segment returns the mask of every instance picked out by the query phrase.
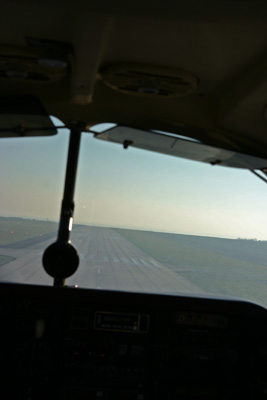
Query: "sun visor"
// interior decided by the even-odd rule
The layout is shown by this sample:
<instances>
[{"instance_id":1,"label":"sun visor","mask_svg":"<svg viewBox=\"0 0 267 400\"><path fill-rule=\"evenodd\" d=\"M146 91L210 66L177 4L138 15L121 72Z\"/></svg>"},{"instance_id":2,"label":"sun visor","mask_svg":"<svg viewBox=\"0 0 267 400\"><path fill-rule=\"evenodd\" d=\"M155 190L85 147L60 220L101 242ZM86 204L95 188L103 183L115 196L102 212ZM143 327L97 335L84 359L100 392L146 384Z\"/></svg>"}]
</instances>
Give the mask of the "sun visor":
<instances>
[{"instance_id":1,"label":"sun visor","mask_svg":"<svg viewBox=\"0 0 267 400\"><path fill-rule=\"evenodd\" d=\"M133 147L169 155L216 165L238 168L251 169L249 170L259 169L261 170L267 168L267 160L252 156L235 152L231 150L223 149L209 146L188 138L182 137L176 134L156 131L145 131L133 128L122 126L116 126L101 132L96 132L92 126L91 131L95 134L95 138L116 143L122 144L124 148Z\"/></svg>"},{"instance_id":2,"label":"sun visor","mask_svg":"<svg viewBox=\"0 0 267 400\"><path fill-rule=\"evenodd\" d=\"M48 136L57 134L57 130L42 104L38 98L30 96L24 96L20 97L0 97L0 138L34 136Z\"/></svg>"}]
</instances>

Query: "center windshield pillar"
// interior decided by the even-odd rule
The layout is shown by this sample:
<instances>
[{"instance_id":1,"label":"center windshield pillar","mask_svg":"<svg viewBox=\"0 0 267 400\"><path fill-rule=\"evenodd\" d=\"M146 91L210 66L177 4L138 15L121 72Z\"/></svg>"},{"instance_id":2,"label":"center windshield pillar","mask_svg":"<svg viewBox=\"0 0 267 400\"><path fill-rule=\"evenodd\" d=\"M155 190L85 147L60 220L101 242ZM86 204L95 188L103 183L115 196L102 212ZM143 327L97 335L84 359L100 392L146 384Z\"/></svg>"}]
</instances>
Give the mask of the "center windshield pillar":
<instances>
[{"instance_id":1,"label":"center windshield pillar","mask_svg":"<svg viewBox=\"0 0 267 400\"><path fill-rule=\"evenodd\" d=\"M48 274L54 278L54 286L65 286L65 279L75 273L79 264L79 258L76 250L72 245L70 241L70 235L72 228L74 209L74 193L80 146L81 135L83 127L78 124L73 123L71 127L65 181L64 191L62 203L57 241L48 247L45 251L43 257L43 267Z\"/></svg>"}]
</instances>

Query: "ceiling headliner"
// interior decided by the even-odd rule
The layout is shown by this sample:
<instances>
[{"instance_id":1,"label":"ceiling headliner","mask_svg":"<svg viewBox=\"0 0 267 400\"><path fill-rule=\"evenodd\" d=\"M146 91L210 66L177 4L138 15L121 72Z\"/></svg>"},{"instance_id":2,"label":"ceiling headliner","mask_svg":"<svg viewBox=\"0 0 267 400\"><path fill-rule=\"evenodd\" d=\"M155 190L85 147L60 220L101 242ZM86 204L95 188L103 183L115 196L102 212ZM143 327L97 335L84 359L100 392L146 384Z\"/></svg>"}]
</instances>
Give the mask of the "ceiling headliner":
<instances>
[{"instance_id":1,"label":"ceiling headliner","mask_svg":"<svg viewBox=\"0 0 267 400\"><path fill-rule=\"evenodd\" d=\"M226 0L174 2L166 0L164 4L148 1L129 3L120 1L41 1L5 1L1 3L0 29L1 33L0 50L0 66L2 70L0 77L2 95L34 94L39 96L50 114L55 115L68 125L73 120L82 121L88 125L104 122L112 122L148 129L178 131L181 124L195 128L194 137L208 144L223 145L237 150L267 158L267 122L264 114L267 100L267 1ZM155 68L165 75L170 71L181 70L197 78L198 84L195 90L189 94L164 98L155 94L129 93L112 89L103 82L101 73L106 67L123 65L138 66L152 73ZM68 56L69 67L55 79L37 80L38 73L43 71L36 61L39 56L36 48L28 46L25 38L31 37L47 41L68 43L72 50ZM36 71L35 79L26 79L10 73L6 76L8 68L30 69L29 63L25 65L25 57L35 59ZM141 84L158 84L148 75L147 81ZM13 56L13 65L9 63Z\"/></svg>"}]
</instances>

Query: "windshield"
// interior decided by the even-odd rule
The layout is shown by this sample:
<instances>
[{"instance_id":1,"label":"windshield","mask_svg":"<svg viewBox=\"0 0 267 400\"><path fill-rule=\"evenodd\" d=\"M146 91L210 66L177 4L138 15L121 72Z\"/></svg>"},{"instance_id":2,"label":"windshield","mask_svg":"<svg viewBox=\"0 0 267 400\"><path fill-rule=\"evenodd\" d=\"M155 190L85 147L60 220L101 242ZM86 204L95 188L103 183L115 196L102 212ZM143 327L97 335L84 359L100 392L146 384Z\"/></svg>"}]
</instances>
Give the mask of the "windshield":
<instances>
[{"instance_id":1,"label":"windshield","mask_svg":"<svg viewBox=\"0 0 267 400\"><path fill-rule=\"evenodd\" d=\"M267 231L266 202L267 186L248 171L208 165L133 148L124 149L118 145L95 140L91 134L83 133L75 194L74 227L70 239L80 254L80 265L78 271L67 281L67 285L75 285L79 287L153 293L208 295L240 298L267 305ZM55 136L43 138L2 139L0 149L1 176L0 281L52 285L52 279L42 269L42 254L49 244L55 242L62 198L69 133L65 129Z\"/></svg>"}]
</instances>

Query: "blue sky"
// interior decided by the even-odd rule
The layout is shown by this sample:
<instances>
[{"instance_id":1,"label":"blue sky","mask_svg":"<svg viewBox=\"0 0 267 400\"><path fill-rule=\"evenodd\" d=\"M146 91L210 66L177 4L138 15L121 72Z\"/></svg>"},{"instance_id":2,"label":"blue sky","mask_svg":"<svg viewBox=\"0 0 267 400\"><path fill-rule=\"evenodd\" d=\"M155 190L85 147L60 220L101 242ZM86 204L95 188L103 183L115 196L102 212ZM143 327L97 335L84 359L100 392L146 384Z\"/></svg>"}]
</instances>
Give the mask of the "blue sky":
<instances>
[{"instance_id":1,"label":"blue sky","mask_svg":"<svg viewBox=\"0 0 267 400\"><path fill-rule=\"evenodd\" d=\"M124 150L121 146L96 140L89 134L83 134L75 200L75 220L80 223L104 226L115 226L139 229L225 237L241 237L267 240L267 223L266 206L267 186L250 172L203 164L131 148ZM1 192L0 196L1 208L0 214L6 216L18 216L58 220L63 190L68 141L68 133L63 131L56 136L45 138L2 139L0 149L0 165L1 171L0 182Z\"/></svg>"}]
</instances>

